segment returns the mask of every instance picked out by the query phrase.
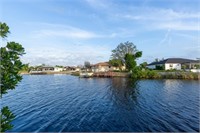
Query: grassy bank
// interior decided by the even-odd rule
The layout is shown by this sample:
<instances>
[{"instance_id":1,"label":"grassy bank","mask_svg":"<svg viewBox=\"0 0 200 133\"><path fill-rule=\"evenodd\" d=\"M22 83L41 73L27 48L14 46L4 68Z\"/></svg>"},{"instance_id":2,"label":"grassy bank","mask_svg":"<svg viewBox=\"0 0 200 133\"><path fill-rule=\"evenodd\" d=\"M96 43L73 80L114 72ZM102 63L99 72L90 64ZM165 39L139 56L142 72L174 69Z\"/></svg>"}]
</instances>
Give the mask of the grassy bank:
<instances>
[{"instance_id":1,"label":"grassy bank","mask_svg":"<svg viewBox=\"0 0 200 133\"><path fill-rule=\"evenodd\" d=\"M19 74L25 75L26 74L30 74L31 76L31 74L35 75L46 74L72 74L72 72L71 71L67 71L55 72L42 72L34 73L30 73L27 71L20 71Z\"/></svg>"},{"instance_id":2,"label":"grassy bank","mask_svg":"<svg viewBox=\"0 0 200 133\"><path fill-rule=\"evenodd\" d=\"M138 79L188 79L199 80L200 78L200 73L189 72L179 71L164 71L150 70L146 70L144 71L140 71L138 74ZM129 72L103 72L99 73L94 73L93 77L131 77L131 75ZM60 72L46 72L42 74L70 74L74 76L80 76L80 72L75 72L64 71ZM30 73L26 71L20 71L20 74L25 75ZM133 76L135 74L133 73L132 73ZM34 74L37 75L37 74L38 73Z\"/></svg>"},{"instance_id":3,"label":"grassy bank","mask_svg":"<svg viewBox=\"0 0 200 133\"><path fill-rule=\"evenodd\" d=\"M138 75L139 75L138 78L141 79L192 79L196 80L200 79L200 73L189 72L179 71L164 71L150 70L146 70L144 71L140 71ZM133 74L134 76L134 73Z\"/></svg>"}]
</instances>

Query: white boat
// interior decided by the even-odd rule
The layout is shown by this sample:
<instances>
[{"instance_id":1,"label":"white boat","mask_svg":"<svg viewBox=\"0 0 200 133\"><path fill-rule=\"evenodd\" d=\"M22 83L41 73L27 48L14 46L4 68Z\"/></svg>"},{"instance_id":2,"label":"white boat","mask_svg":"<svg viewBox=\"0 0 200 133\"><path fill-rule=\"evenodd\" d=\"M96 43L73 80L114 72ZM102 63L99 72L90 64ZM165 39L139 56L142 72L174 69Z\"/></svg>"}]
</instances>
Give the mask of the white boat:
<instances>
[{"instance_id":1,"label":"white boat","mask_svg":"<svg viewBox=\"0 0 200 133\"><path fill-rule=\"evenodd\" d=\"M88 78L93 76L93 72L81 72L80 75L81 78Z\"/></svg>"}]
</instances>

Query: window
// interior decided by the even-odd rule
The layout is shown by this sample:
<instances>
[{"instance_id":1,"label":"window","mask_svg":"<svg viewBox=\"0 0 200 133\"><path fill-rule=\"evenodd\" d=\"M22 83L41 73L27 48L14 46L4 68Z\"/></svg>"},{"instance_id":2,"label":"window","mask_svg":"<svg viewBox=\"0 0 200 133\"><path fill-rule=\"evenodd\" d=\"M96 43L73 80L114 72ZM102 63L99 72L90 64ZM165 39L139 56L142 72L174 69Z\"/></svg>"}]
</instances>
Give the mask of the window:
<instances>
[{"instance_id":1,"label":"window","mask_svg":"<svg viewBox=\"0 0 200 133\"><path fill-rule=\"evenodd\" d=\"M170 64L169 67L173 67L173 64Z\"/></svg>"}]
</instances>

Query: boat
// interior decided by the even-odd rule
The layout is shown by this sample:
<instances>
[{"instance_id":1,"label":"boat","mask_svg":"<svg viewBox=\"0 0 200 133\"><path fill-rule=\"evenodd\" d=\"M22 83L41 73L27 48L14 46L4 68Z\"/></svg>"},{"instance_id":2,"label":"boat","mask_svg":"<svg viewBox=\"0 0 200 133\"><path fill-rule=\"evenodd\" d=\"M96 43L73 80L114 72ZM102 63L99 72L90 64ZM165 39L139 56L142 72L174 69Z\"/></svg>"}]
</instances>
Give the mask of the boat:
<instances>
[{"instance_id":1,"label":"boat","mask_svg":"<svg viewBox=\"0 0 200 133\"><path fill-rule=\"evenodd\" d=\"M81 72L79 77L82 78L88 78L93 76L93 72Z\"/></svg>"}]
</instances>

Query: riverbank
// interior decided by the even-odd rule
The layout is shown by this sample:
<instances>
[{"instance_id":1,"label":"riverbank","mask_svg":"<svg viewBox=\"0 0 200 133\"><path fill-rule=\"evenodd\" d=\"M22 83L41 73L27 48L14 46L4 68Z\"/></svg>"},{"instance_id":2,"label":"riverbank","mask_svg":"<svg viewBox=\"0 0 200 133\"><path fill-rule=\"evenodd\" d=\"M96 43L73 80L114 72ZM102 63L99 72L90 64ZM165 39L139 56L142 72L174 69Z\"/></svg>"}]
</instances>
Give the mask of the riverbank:
<instances>
[{"instance_id":1,"label":"riverbank","mask_svg":"<svg viewBox=\"0 0 200 133\"><path fill-rule=\"evenodd\" d=\"M188 72L179 71L169 72L166 71L166 72L147 71L143 71L142 73L141 71L140 77L137 79L184 79L199 80L200 78L200 73ZM101 72L97 73L94 73L92 77L122 77L131 78L131 76L132 74L128 72Z\"/></svg>"},{"instance_id":2,"label":"riverbank","mask_svg":"<svg viewBox=\"0 0 200 133\"><path fill-rule=\"evenodd\" d=\"M139 79L186 79L199 80L200 78L200 73L189 72L179 71L172 71L174 72L165 71L159 72L155 71L145 71L141 72ZM131 73L127 72L95 72L97 73L93 73L93 75L89 77L109 77L107 78L116 77L120 77L131 78ZM36 73L20 72L21 75L30 75L53 74L69 74L75 76L80 76L80 72L68 71L64 71L60 72L44 72Z\"/></svg>"},{"instance_id":3,"label":"riverbank","mask_svg":"<svg viewBox=\"0 0 200 133\"><path fill-rule=\"evenodd\" d=\"M200 78L200 73L196 72L158 72L159 76L158 78L167 79L190 79L199 80Z\"/></svg>"},{"instance_id":4,"label":"riverbank","mask_svg":"<svg viewBox=\"0 0 200 133\"><path fill-rule=\"evenodd\" d=\"M24 71L19 73L19 74L24 75L40 75L45 74L43 75L48 74L71 74L74 72L70 71L66 71L56 72L48 71L50 72L39 72L31 73Z\"/></svg>"}]
</instances>

